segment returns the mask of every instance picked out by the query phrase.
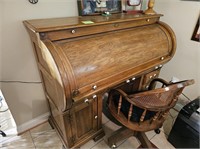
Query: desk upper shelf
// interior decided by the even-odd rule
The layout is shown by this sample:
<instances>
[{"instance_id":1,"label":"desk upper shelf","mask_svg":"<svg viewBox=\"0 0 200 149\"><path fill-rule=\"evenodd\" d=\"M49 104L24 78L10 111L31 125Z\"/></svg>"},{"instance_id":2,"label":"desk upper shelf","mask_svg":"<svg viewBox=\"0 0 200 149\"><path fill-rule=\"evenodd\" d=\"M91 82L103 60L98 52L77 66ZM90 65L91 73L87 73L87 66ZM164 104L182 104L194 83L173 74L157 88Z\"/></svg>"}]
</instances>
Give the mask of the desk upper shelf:
<instances>
[{"instance_id":1,"label":"desk upper shelf","mask_svg":"<svg viewBox=\"0 0 200 149\"><path fill-rule=\"evenodd\" d=\"M78 27L83 27L92 26L109 24L114 23L133 21L134 21L153 19L157 21L159 20L159 18L163 15L159 14L152 15L138 14L134 15L130 14L120 13L118 14L113 14L110 16L103 16L99 15L95 16L81 16L69 17L57 18L41 19L37 19L24 21L24 23L28 25L34 30L37 32L43 32L55 30L66 29ZM84 24L83 21L91 21L95 23L89 24Z\"/></svg>"}]
</instances>

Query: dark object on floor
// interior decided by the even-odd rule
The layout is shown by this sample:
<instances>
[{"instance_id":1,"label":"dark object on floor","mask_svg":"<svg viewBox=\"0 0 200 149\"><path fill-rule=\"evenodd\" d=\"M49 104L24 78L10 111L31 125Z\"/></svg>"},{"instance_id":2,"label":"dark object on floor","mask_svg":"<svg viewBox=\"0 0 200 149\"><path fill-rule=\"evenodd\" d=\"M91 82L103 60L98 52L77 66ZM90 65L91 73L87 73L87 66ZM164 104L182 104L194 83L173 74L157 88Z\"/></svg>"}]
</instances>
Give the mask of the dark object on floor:
<instances>
[{"instance_id":1,"label":"dark object on floor","mask_svg":"<svg viewBox=\"0 0 200 149\"><path fill-rule=\"evenodd\" d=\"M199 107L200 97L198 97L198 98L192 101L183 107L179 113L179 114L169 135L168 140L174 147L179 148L199 148L199 134L200 122L200 118L199 111L200 111Z\"/></svg>"},{"instance_id":2,"label":"dark object on floor","mask_svg":"<svg viewBox=\"0 0 200 149\"><path fill-rule=\"evenodd\" d=\"M0 135L3 135L1 136L6 137L6 135L1 129L0 131Z\"/></svg>"}]
</instances>

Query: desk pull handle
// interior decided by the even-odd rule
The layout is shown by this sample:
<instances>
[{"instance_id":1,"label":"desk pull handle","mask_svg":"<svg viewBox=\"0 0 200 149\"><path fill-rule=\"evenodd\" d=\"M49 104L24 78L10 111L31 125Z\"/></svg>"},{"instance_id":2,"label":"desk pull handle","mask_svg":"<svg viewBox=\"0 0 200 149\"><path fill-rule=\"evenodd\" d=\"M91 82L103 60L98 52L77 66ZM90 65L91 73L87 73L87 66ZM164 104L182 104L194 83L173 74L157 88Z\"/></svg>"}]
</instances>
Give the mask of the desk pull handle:
<instances>
[{"instance_id":1,"label":"desk pull handle","mask_svg":"<svg viewBox=\"0 0 200 149\"><path fill-rule=\"evenodd\" d=\"M74 34L77 32L74 30L72 30L71 33Z\"/></svg>"},{"instance_id":2,"label":"desk pull handle","mask_svg":"<svg viewBox=\"0 0 200 149\"><path fill-rule=\"evenodd\" d=\"M95 99L97 98L97 95L93 95L92 98Z\"/></svg>"},{"instance_id":3,"label":"desk pull handle","mask_svg":"<svg viewBox=\"0 0 200 149\"><path fill-rule=\"evenodd\" d=\"M89 104L89 99L85 99L84 102Z\"/></svg>"},{"instance_id":4,"label":"desk pull handle","mask_svg":"<svg viewBox=\"0 0 200 149\"><path fill-rule=\"evenodd\" d=\"M97 88L97 85L93 85L92 88L94 90L98 89Z\"/></svg>"}]
</instances>

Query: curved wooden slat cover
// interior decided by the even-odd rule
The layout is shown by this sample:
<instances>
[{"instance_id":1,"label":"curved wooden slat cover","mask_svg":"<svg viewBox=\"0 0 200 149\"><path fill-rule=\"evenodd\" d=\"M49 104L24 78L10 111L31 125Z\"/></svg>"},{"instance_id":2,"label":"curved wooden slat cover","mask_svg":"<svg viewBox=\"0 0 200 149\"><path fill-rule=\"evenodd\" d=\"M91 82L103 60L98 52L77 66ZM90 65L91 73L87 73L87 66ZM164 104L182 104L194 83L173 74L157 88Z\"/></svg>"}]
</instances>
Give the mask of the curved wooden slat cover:
<instances>
[{"instance_id":1,"label":"curved wooden slat cover","mask_svg":"<svg viewBox=\"0 0 200 149\"><path fill-rule=\"evenodd\" d=\"M128 29L122 31L118 31L110 33L102 34L95 36L89 36L83 40L79 39L73 40L68 42L66 41L61 41L55 42L55 46L63 50L63 53L70 63L73 70L79 91L83 94L85 92L84 88L92 89L91 86L95 84L100 87L100 84L105 84L106 82L118 80L112 80L118 76L119 76L125 80L129 74L123 74L123 73L131 70L134 74L134 69L141 66L146 64L150 66L147 67L153 67L162 63L161 57L166 57L168 61L174 52L174 48L172 44L172 39L167 31L159 24L155 24L146 26ZM156 63L150 63L154 61ZM165 60L162 62L166 62ZM85 91L88 92L88 90Z\"/></svg>"}]
</instances>

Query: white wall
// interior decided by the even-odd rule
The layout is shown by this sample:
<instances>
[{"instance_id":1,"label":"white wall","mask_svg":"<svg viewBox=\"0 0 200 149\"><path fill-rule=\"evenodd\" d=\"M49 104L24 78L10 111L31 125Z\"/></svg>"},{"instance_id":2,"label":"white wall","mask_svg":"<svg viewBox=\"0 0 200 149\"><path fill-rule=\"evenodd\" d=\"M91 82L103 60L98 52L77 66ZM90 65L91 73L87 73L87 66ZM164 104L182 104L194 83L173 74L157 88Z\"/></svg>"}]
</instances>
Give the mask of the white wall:
<instances>
[{"instance_id":1,"label":"white wall","mask_svg":"<svg viewBox=\"0 0 200 149\"><path fill-rule=\"evenodd\" d=\"M77 9L77 5L76 0L41 0L36 4L31 4L26 0L0 0L0 33L1 31L0 45L3 44L0 48L1 58L0 73L2 77L1 80L21 81L32 82L40 82L40 79L35 60L29 37L27 32L25 28L22 23L23 20L39 18L62 17L71 16L75 16L78 14ZM1 88L12 113L18 127L25 123L39 116L48 112L46 101L44 96L41 83L3 83Z\"/></svg>"},{"instance_id":2,"label":"white wall","mask_svg":"<svg viewBox=\"0 0 200 149\"><path fill-rule=\"evenodd\" d=\"M1 80L25 81L30 82L37 82L41 80L37 69L31 44L28 34L22 23L23 20L38 18L47 18L56 17L75 16L78 14L76 0L39 0L38 4L33 5L28 2L28 0L0 0L0 64L0 76L2 76ZM167 22L174 30L177 36L178 45L176 54L172 61L165 65L161 74L166 79L170 80L173 75L181 79L193 78L197 81L195 85L186 90L187 95L191 98L194 98L200 95L200 88L199 84L200 80L199 76L200 72L199 68L200 64L200 52L199 43L190 40L197 18L199 14L200 4L199 2L186 2L178 0L156 0L155 10L159 13L165 14L164 15L161 20ZM9 106L18 126L20 126L48 112L48 110L42 88L42 84L26 83L28 84L20 83L3 83L2 90Z\"/></svg>"},{"instance_id":3,"label":"white wall","mask_svg":"<svg viewBox=\"0 0 200 149\"><path fill-rule=\"evenodd\" d=\"M174 76L182 80L187 79L195 79L195 84L185 89L184 92L189 98L194 99L198 96L200 96L200 42L196 42L191 40L191 37L198 19L200 12L200 2L189 1L173 0L156 0L155 6L155 10L159 13L160 13L165 15L161 18L161 21L163 21L170 25L173 29L176 35L177 39L177 50L175 55L173 59L163 67L161 74L162 77L168 79L166 80L170 80L172 76Z\"/></svg>"}]
</instances>

